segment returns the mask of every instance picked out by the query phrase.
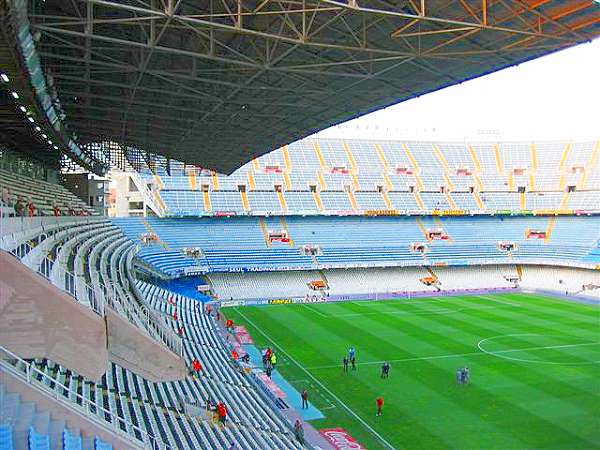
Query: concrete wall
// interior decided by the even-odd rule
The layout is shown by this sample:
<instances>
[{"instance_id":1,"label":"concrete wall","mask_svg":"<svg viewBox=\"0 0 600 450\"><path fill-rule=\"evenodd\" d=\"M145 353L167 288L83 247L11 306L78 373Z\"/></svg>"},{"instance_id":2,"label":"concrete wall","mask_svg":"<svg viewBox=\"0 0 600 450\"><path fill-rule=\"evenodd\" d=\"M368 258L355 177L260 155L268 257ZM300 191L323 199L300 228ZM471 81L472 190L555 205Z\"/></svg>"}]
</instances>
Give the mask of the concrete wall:
<instances>
[{"instance_id":1,"label":"concrete wall","mask_svg":"<svg viewBox=\"0 0 600 450\"><path fill-rule=\"evenodd\" d=\"M131 325L127 320L106 305L106 317L109 359L114 362L138 374L151 381L156 382L178 380L185 378L187 370L184 360L145 332Z\"/></svg>"},{"instance_id":2,"label":"concrete wall","mask_svg":"<svg viewBox=\"0 0 600 450\"><path fill-rule=\"evenodd\" d=\"M28 268L9 253L0 250L0 342L6 348L24 358L47 358L72 369L92 380L98 381L106 371L108 366L107 336L105 323L103 318L84 305L80 304L72 297L54 286L41 276Z\"/></svg>"},{"instance_id":3,"label":"concrete wall","mask_svg":"<svg viewBox=\"0 0 600 450\"><path fill-rule=\"evenodd\" d=\"M109 366L110 360L154 382L183 379L186 375L186 366L183 358L169 350L166 346L152 338L146 331L139 329L106 305L106 318L102 317L53 285L40 275L32 271L7 252L0 251L0 345L23 358L47 358L73 370L91 380L99 381Z\"/></svg>"}]
</instances>

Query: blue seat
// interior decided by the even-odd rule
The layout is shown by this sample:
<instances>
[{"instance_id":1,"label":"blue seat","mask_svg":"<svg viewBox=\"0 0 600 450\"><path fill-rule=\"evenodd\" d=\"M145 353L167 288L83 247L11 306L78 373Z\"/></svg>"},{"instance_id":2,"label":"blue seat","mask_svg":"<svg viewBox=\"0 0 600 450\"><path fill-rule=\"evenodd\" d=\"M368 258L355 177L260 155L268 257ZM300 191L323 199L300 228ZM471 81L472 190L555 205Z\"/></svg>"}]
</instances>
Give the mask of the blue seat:
<instances>
[{"instance_id":1,"label":"blue seat","mask_svg":"<svg viewBox=\"0 0 600 450\"><path fill-rule=\"evenodd\" d=\"M81 436L72 435L66 428L63 432L63 450L82 450L83 446Z\"/></svg>"},{"instance_id":2,"label":"blue seat","mask_svg":"<svg viewBox=\"0 0 600 450\"><path fill-rule=\"evenodd\" d=\"M29 444L29 450L50 450L50 440L48 435L44 435L37 432L33 427L29 427L29 434L28 438Z\"/></svg>"},{"instance_id":3,"label":"blue seat","mask_svg":"<svg viewBox=\"0 0 600 450\"><path fill-rule=\"evenodd\" d=\"M3 424L0 427L0 450L14 450L13 432L13 428L11 425Z\"/></svg>"},{"instance_id":4,"label":"blue seat","mask_svg":"<svg viewBox=\"0 0 600 450\"><path fill-rule=\"evenodd\" d=\"M94 441L94 446L95 450L113 450L113 448L112 444L102 441L100 438L96 437Z\"/></svg>"}]
</instances>

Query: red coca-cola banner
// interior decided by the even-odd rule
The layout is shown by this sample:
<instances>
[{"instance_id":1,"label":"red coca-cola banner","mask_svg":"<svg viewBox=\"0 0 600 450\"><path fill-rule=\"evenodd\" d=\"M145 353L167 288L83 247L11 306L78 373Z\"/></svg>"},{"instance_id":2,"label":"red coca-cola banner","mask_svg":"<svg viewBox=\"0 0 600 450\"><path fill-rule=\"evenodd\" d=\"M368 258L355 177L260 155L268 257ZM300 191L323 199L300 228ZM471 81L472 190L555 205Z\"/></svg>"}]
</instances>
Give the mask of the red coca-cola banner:
<instances>
[{"instance_id":1,"label":"red coca-cola banner","mask_svg":"<svg viewBox=\"0 0 600 450\"><path fill-rule=\"evenodd\" d=\"M341 428L332 428L328 429L322 429L318 431L330 442L330 444L338 450L366 450L366 448L356 441L345 429Z\"/></svg>"}]
</instances>

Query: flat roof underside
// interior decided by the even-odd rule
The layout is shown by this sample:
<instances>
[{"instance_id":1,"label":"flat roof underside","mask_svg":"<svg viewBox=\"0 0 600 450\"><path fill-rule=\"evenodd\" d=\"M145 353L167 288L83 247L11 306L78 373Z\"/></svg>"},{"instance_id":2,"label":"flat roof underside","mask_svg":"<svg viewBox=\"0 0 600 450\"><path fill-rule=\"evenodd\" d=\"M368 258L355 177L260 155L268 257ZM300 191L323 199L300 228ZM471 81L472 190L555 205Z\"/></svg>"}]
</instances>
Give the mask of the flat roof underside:
<instances>
[{"instance_id":1,"label":"flat roof underside","mask_svg":"<svg viewBox=\"0 0 600 450\"><path fill-rule=\"evenodd\" d=\"M34 31L40 31L38 47L47 75L53 77L71 129L78 135L80 142L114 141L228 174L250 159L335 124L402 101L592 39L600 34L600 7L591 0L495 0L411 0L395 2L370 0L347 4L329 0L272 1L196 0L84 0L78 1L48 0L33 3L28 12Z\"/></svg>"}]
</instances>

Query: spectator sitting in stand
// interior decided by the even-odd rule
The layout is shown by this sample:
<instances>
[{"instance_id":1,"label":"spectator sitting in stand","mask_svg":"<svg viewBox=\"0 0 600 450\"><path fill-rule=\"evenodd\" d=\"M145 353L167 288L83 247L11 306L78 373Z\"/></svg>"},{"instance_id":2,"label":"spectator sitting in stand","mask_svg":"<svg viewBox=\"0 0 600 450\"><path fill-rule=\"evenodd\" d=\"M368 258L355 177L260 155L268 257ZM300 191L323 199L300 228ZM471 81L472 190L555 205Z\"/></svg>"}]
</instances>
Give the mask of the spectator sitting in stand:
<instances>
[{"instance_id":1,"label":"spectator sitting in stand","mask_svg":"<svg viewBox=\"0 0 600 450\"><path fill-rule=\"evenodd\" d=\"M27 208L28 206L28 215L29 217L33 217L37 215L37 209L30 197L28 200Z\"/></svg>"},{"instance_id":2,"label":"spectator sitting in stand","mask_svg":"<svg viewBox=\"0 0 600 450\"><path fill-rule=\"evenodd\" d=\"M2 194L2 202L3 206L7 207L11 207L12 206L12 202L10 188L9 189L8 187L3 189Z\"/></svg>"},{"instance_id":3,"label":"spectator sitting in stand","mask_svg":"<svg viewBox=\"0 0 600 450\"><path fill-rule=\"evenodd\" d=\"M19 217L21 217L25 216L25 209L26 207L22 197L19 196L14 206L15 215Z\"/></svg>"},{"instance_id":4,"label":"spectator sitting in stand","mask_svg":"<svg viewBox=\"0 0 600 450\"><path fill-rule=\"evenodd\" d=\"M299 419L297 419L294 425L294 434L296 438L301 445L304 445L304 432L303 427Z\"/></svg>"},{"instance_id":5,"label":"spectator sitting in stand","mask_svg":"<svg viewBox=\"0 0 600 450\"><path fill-rule=\"evenodd\" d=\"M54 216L62 216L62 212L59 206L55 203L54 205L53 203L53 212Z\"/></svg>"}]
</instances>

